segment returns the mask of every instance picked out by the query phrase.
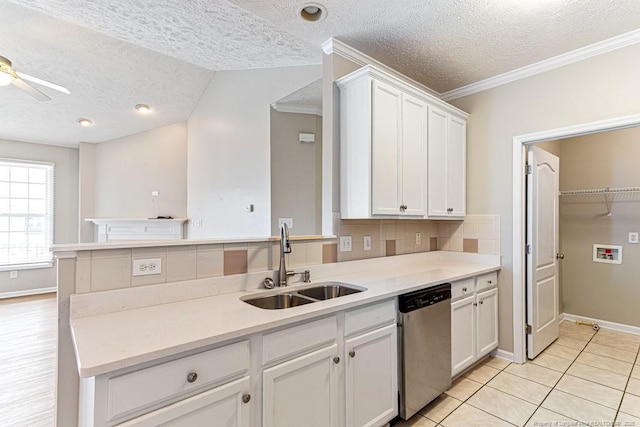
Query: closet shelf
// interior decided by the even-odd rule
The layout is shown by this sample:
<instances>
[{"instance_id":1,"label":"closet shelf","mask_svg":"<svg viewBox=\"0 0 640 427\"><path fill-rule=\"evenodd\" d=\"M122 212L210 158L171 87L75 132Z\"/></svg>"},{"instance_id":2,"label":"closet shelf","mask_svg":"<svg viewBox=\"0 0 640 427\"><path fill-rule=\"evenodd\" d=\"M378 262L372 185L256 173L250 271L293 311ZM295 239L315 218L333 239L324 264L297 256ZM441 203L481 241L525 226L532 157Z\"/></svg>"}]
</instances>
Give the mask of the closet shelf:
<instances>
[{"instance_id":1,"label":"closet shelf","mask_svg":"<svg viewBox=\"0 0 640 427\"><path fill-rule=\"evenodd\" d=\"M640 187L630 187L592 189L560 191L560 195L563 202L568 203L605 203L608 216L611 216L611 204L614 202L635 202L640 201Z\"/></svg>"}]
</instances>

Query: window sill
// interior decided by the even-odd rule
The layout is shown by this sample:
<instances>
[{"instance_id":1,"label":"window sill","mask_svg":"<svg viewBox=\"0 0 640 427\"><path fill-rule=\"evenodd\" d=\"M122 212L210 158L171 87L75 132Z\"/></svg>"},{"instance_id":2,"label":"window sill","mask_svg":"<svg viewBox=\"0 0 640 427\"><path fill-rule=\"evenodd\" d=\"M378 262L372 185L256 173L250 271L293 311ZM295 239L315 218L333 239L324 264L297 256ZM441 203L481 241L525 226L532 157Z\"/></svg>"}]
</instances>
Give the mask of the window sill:
<instances>
[{"instance_id":1,"label":"window sill","mask_svg":"<svg viewBox=\"0 0 640 427\"><path fill-rule=\"evenodd\" d=\"M53 261L47 262L28 264L24 264L6 265L0 266L0 272L5 271L25 270L38 269L49 268L53 267Z\"/></svg>"}]
</instances>

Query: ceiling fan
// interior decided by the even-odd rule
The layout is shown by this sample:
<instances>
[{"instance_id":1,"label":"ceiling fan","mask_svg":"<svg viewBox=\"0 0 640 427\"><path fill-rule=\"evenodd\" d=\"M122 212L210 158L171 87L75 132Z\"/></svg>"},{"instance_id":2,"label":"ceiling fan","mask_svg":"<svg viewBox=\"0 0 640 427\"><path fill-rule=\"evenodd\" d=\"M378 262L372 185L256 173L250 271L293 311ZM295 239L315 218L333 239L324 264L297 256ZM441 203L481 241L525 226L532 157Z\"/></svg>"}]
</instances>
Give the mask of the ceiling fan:
<instances>
[{"instance_id":1,"label":"ceiling fan","mask_svg":"<svg viewBox=\"0 0 640 427\"><path fill-rule=\"evenodd\" d=\"M4 86L12 84L18 88L23 90L39 101L48 101L52 98L42 92L27 82L35 83L42 86L67 94L70 94L69 90L59 85L16 71L12 67L12 62L7 58L0 56L0 86Z\"/></svg>"}]
</instances>

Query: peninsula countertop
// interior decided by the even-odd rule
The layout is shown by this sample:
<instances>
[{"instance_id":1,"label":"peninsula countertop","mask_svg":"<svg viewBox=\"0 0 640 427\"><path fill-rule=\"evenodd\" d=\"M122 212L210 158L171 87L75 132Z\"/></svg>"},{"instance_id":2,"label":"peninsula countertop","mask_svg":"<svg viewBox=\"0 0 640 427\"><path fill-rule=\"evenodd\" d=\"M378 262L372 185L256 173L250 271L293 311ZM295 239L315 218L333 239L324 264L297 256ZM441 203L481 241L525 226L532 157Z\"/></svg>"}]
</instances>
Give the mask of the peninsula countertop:
<instances>
[{"instance_id":1,"label":"peninsula countertop","mask_svg":"<svg viewBox=\"0 0 640 427\"><path fill-rule=\"evenodd\" d=\"M363 292L291 308L276 310L261 309L243 302L240 298L252 294L265 293L265 289L254 289L230 292L208 296L184 296L178 300L109 311L74 316L72 309L71 326L80 377L91 377L189 351L209 346L270 329L331 314L340 311L391 298L404 293L500 270L500 256L443 252L429 252L388 258L380 258L311 267L313 284L329 281L338 281L366 288ZM120 302L137 289L128 289L117 294L90 295L82 294L71 296L72 305L81 300L85 306L97 303L100 298L115 298ZM309 284L297 283L281 290L292 290Z\"/></svg>"}]
</instances>

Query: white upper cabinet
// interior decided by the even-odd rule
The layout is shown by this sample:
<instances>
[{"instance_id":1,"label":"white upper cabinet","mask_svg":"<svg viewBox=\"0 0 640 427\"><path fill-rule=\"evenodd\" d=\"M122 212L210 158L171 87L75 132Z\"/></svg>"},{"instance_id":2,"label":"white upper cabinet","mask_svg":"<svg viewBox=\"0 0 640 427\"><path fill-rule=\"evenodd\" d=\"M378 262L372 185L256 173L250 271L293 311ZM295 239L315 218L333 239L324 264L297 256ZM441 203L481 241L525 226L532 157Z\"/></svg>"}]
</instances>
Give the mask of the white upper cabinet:
<instances>
[{"instance_id":1,"label":"white upper cabinet","mask_svg":"<svg viewBox=\"0 0 640 427\"><path fill-rule=\"evenodd\" d=\"M341 217L345 219L370 218L427 218L428 194L427 179L433 175L445 186L440 189L442 195L435 195L436 199L442 199L441 205L451 204L457 215L464 215L464 188L459 192L458 187L464 184L464 133L462 143L449 144L450 134L456 141L464 130L467 114L437 99L416 87L389 75L371 66L366 66L336 81L340 89ZM431 165L427 155L432 149L430 139L433 133L434 143L442 147L433 147L434 152L442 151L441 159L462 155L461 163L450 166L443 164L438 165L439 169L433 173L428 169ZM436 105L443 115L442 129L431 130L431 107ZM446 206L438 216L449 217ZM449 178L447 173L463 175ZM464 125L454 128L454 123Z\"/></svg>"},{"instance_id":2,"label":"white upper cabinet","mask_svg":"<svg viewBox=\"0 0 640 427\"><path fill-rule=\"evenodd\" d=\"M444 218L459 219L465 217L466 181L466 121L434 106L429 106L428 177L428 218Z\"/></svg>"}]
</instances>

